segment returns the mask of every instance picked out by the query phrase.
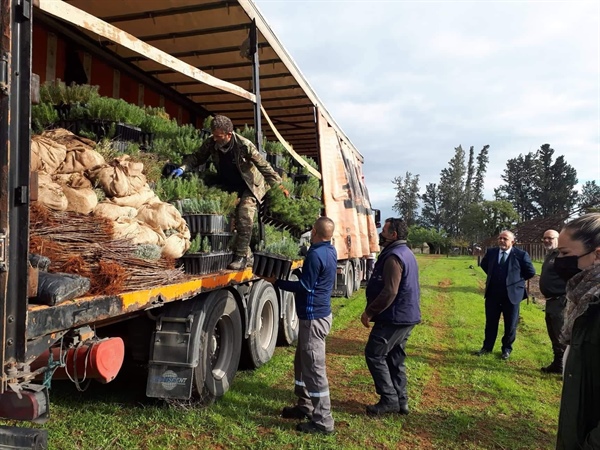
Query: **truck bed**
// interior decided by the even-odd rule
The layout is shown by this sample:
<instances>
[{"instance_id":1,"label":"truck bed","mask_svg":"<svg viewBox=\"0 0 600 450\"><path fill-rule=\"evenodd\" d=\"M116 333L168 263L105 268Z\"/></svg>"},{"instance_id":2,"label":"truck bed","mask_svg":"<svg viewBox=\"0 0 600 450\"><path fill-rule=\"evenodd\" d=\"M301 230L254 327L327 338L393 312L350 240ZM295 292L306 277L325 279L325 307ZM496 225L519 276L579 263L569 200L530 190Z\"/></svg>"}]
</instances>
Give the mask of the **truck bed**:
<instances>
[{"instance_id":1,"label":"truck bed","mask_svg":"<svg viewBox=\"0 0 600 450\"><path fill-rule=\"evenodd\" d=\"M152 289L127 292L121 294L108 296L91 296L83 297L54 306L38 305L29 304L28 309L26 335L26 339L31 340L56 332L88 324L100 325L116 321L134 313L159 307L171 302L190 299L201 293L229 286L247 282L257 278L249 267L242 271L225 271L213 274L190 276L182 282L160 286ZM299 260L292 263L292 270L301 267L303 261Z\"/></svg>"}]
</instances>

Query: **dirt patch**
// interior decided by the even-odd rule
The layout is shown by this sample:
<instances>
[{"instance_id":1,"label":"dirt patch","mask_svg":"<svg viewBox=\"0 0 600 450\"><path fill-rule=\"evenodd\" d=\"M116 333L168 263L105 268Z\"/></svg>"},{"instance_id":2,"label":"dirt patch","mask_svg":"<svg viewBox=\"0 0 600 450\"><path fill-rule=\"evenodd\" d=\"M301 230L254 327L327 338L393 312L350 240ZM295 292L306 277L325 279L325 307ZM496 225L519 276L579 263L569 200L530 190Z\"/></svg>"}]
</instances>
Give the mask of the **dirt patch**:
<instances>
[{"instance_id":1,"label":"dirt patch","mask_svg":"<svg viewBox=\"0 0 600 450\"><path fill-rule=\"evenodd\" d=\"M447 279L442 280L438 282L438 286L442 288L447 288L452 285L452 280L447 278Z\"/></svg>"},{"instance_id":2,"label":"dirt patch","mask_svg":"<svg viewBox=\"0 0 600 450\"><path fill-rule=\"evenodd\" d=\"M372 386L366 387L364 383L357 383L357 380L370 380L370 374L365 364L358 369L352 368L357 356L363 355L365 346L369 335L370 329L365 328L360 321L356 320L351 322L344 330L340 330L327 338L327 368L332 394L332 408L341 410L353 414L365 414L365 405L377 402L377 397Z\"/></svg>"},{"instance_id":3,"label":"dirt patch","mask_svg":"<svg viewBox=\"0 0 600 450\"><path fill-rule=\"evenodd\" d=\"M545 305L545 299L543 295L539 289L539 281L540 275L534 275L534 277L527 281L527 290L530 300L535 302L539 304Z\"/></svg>"}]
</instances>

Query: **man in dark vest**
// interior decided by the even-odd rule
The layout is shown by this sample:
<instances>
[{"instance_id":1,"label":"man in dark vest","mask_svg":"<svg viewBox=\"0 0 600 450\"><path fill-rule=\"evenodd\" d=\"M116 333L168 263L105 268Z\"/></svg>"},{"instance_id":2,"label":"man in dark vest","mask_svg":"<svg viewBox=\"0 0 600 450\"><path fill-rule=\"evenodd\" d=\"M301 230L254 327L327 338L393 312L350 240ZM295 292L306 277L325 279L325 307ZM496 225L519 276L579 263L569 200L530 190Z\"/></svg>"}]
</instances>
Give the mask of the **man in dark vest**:
<instances>
[{"instance_id":1,"label":"man in dark vest","mask_svg":"<svg viewBox=\"0 0 600 450\"><path fill-rule=\"evenodd\" d=\"M385 222L383 229L379 236L382 249L366 288L367 306L361 317L362 324L368 328L370 322L374 322L365 350L366 363L372 375L376 391L380 398L379 402L366 408L367 414L375 416L392 413L409 414L405 360L406 356L405 348L409 337L415 325L421 321L419 280L417 263L413 253L407 246L408 227L404 220L390 217Z\"/></svg>"},{"instance_id":2,"label":"man in dark vest","mask_svg":"<svg viewBox=\"0 0 600 450\"><path fill-rule=\"evenodd\" d=\"M545 320L548 334L552 344L552 348L554 356L552 363L547 366L541 368L541 371L547 373L562 373L563 369L563 356L566 348L565 344L560 341L561 333L564 323L564 312L566 305L566 282L559 276L554 268L554 262L559 253L557 248L559 232L549 229L544 232L542 241L545 248L548 252L543 262L539 285L540 290L546 299L545 316Z\"/></svg>"},{"instance_id":3,"label":"man in dark vest","mask_svg":"<svg viewBox=\"0 0 600 450\"><path fill-rule=\"evenodd\" d=\"M500 315L504 316L504 335L502 339L501 359L505 360L509 359L516 336L521 301L527 297L526 286L526 281L535 275L535 269L527 252L512 246L515 242L514 233L504 229L498 236L498 247L488 249L480 264L487 276L485 292L485 313L486 317L485 330L485 336L482 348L475 353L478 357L492 352L497 337Z\"/></svg>"}]
</instances>

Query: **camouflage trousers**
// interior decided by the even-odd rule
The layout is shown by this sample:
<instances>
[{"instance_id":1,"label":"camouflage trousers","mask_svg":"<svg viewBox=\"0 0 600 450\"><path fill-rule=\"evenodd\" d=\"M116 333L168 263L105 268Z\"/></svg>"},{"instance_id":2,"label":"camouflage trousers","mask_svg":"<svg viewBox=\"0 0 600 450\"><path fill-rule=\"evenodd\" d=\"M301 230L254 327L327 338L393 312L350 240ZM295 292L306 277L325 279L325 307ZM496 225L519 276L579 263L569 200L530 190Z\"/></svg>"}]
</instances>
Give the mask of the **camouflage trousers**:
<instances>
[{"instance_id":1,"label":"camouflage trousers","mask_svg":"<svg viewBox=\"0 0 600 450\"><path fill-rule=\"evenodd\" d=\"M235 228L237 232L234 251L236 256L242 256L246 257L250 255L250 244L254 220L257 209L257 200L249 189L245 189L241 196L235 211Z\"/></svg>"}]
</instances>

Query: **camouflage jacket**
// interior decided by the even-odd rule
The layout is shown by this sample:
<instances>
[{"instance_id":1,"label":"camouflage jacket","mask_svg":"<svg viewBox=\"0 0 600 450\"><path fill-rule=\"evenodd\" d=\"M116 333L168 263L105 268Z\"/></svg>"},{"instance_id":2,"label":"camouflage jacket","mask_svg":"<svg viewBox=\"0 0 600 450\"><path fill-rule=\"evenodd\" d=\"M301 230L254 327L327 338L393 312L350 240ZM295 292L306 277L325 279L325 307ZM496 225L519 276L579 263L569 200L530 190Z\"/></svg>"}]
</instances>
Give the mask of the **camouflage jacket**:
<instances>
[{"instance_id":1,"label":"camouflage jacket","mask_svg":"<svg viewBox=\"0 0 600 450\"><path fill-rule=\"evenodd\" d=\"M253 143L247 139L234 132L232 135L233 145L230 151L234 152L234 157L235 163L239 170L241 175L247 186L260 203L263 198L267 190L271 187L281 184L281 179L268 162L262 157ZM183 162L186 170L193 170L206 163L209 157L218 169L219 166L219 157L221 153L216 147L212 136L205 140L201 147L194 153L185 157Z\"/></svg>"}]
</instances>

